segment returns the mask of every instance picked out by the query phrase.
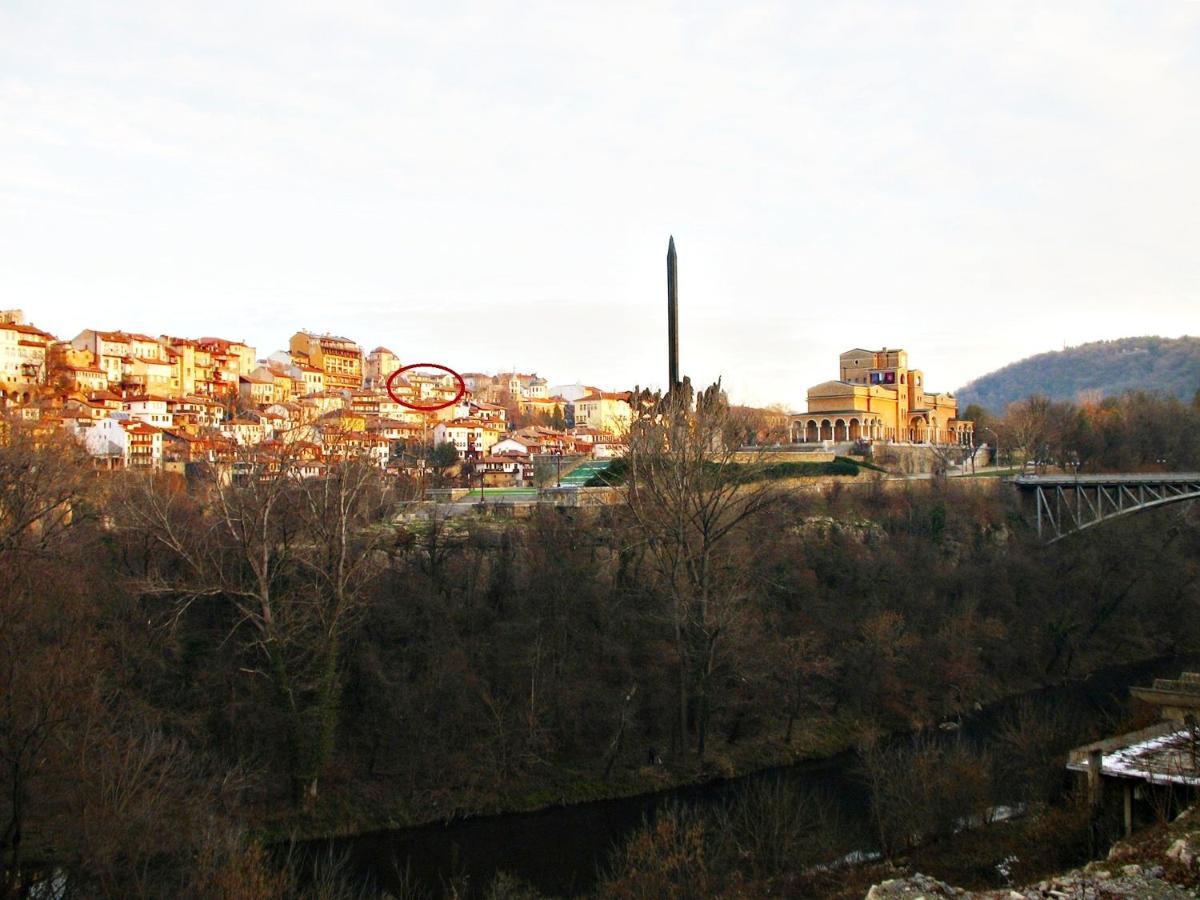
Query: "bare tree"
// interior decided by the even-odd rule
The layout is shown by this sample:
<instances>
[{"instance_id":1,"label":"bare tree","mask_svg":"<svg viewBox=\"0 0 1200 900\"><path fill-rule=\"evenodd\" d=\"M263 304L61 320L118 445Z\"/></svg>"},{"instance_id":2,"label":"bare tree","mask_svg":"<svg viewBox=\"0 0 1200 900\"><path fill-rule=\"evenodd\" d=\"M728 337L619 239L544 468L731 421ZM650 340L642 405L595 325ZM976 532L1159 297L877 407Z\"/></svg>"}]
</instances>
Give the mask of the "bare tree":
<instances>
[{"instance_id":1,"label":"bare tree","mask_svg":"<svg viewBox=\"0 0 1200 900\"><path fill-rule=\"evenodd\" d=\"M173 619L178 619L198 597L214 597L228 603L233 614L233 633L245 637L256 651L255 672L269 678L286 724L286 748L294 801L307 804L316 802L319 773L331 754L340 691L343 637L365 601L366 588L386 564L386 555L379 552L389 533L378 525L386 515L391 496L377 467L364 455L350 453L326 462L321 476L299 478L303 462L297 445L280 444L269 448L246 448L229 465L213 466L198 486L198 502L160 479L136 479L127 495L121 518L153 548L146 570L131 573L142 595L170 598Z\"/></svg>"},{"instance_id":2,"label":"bare tree","mask_svg":"<svg viewBox=\"0 0 1200 900\"><path fill-rule=\"evenodd\" d=\"M1010 404L1005 413L1004 424L1011 446L1022 450L1027 462L1031 457L1036 458L1049 437L1051 418L1050 413L1051 403L1047 397L1040 395L1033 395L1027 399Z\"/></svg>"},{"instance_id":3,"label":"bare tree","mask_svg":"<svg viewBox=\"0 0 1200 900\"><path fill-rule=\"evenodd\" d=\"M747 430L746 423L730 407L718 381L696 396L687 380L667 396L637 389L631 398L633 417L628 436L627 502L640 540L644 542L667 601L677 659L678 718L674 727L674 742L681 753L689 747L689 710L694 702L697 754L704 757L716 669L726 631L737 623L751 576L732 546L731 537L777 497L777 491L762 476L761 460L752 457L739 461L739 446Z\"/></svg>"},{"instance_id":4,"label":"bare tree","mask_svg":"<svg viewBox=\"0 0 1200 900\"><path fill-rule=\"evenodd\" d=\"M307 799L315 801L318 771L332 753L341 683L342 638L363 608L367 588L387 565L386 543L390 536L385 524L391 509L392 496L375 465L361 454L339 460L323 477L299 482L298 524L304 537L303 550L296 555L300 570L307 574L309 596L301 643L317 656L309 715L312 756L300 767Z\"/></svg>"},{"instance_id":5,"label":"bare tree","mask_svg":"<svg viewBox=\"0 0 1200 900\"><path fill-rule=\"evenodd\" d=\"M88 461L85 453L61 433L38 434L15 419L0 418L0 553L12 554L14 562L50 555L58 551L72 523L77 522L84 508L82 502L88 487L85 476L88 471Z\"/></svg>"},{"instance_id":6,"label":"bare tree","mask_svg":"<svg viewBox=\"0 0 1200 900\"><path fill-rule=\"evenodd\" d=\"M0 626L0 896L18 895L22 889L26 840L34 825L48 822L61 795L51 753L78 724L93 699L98 650L90 632L90 612L78 595L79 582L69 576L89 554L82 534L90 487L86 458L71 442L33 432L18 422L0 418Z\"/></svg>"}]
</instances>

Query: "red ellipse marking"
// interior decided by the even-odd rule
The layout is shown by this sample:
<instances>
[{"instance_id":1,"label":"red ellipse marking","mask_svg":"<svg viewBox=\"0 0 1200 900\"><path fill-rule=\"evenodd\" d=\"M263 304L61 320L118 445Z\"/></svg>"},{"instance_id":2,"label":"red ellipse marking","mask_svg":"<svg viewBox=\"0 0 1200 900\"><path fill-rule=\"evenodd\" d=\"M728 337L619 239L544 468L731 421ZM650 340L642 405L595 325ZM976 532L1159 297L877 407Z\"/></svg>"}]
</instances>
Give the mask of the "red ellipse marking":
<instances>
[{"instance_id":1,"label":"red ellipse marking","mask_svg":"<svg viewBox=\"0 0 1200 900\"><path fill-rule=\"evenodd\" d=\"M444 365L431 363L418 363L404 366L393 372L388 378L386 384L387 393L397 403L409 409L425 412L436 411L456 404L466 393L466 382L460 374ZM431 368L441 370L451 375L458 381L459 389L454 398L449 401L437 405L429 406L415 405L399 398L393 391L392 385L395 379L403 373L418 368Z\"/></svg>"}]
</instances>

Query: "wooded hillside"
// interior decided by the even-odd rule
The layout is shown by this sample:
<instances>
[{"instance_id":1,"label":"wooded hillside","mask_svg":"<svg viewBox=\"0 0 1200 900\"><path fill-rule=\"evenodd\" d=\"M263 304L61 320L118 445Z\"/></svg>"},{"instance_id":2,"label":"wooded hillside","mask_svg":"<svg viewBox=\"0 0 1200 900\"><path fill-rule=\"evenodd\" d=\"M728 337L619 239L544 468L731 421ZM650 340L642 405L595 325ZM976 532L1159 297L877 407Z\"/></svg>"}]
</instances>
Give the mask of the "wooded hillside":
<instances>
[{"instance_id":1,"label":"wooded hillside","mask_svg":"<svg viewBox=\"0 0 1200 900\"><path fill-rule=\"evenodd\" d=\"M956 392L961 409L973 403L999 414L1010 403L1035 394L1045 395L1053 400L1075 400L1085 393L1096 392L1103 396L1114 396L1131 390L1160 392L1188 402L1200 387L1200 338L1184 336L1176 339L1147 336L1089 343L1062 350L1035 355L973 380Z\"/></svg>"}]
</instances>

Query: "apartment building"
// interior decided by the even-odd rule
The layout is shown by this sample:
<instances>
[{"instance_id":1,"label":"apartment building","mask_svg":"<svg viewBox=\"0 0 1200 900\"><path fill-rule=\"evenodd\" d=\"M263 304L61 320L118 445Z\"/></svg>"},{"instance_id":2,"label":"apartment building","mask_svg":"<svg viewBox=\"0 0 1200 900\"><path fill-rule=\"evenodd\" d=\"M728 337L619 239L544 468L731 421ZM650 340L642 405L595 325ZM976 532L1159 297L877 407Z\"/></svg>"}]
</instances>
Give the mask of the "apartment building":
<instances>
[{"instance_id":1,"label":"apartment building","mask_svg":"<svg viewBox=\"0 0 1200 900\"><path fill-rule=\"evenodd\" d=\"M289 349L294 362L310 365L324 372L326 390L362 389L364 377L362 351L358 344L348 338L325 334L317 334L302 330L293 335L289 343Z\"/></svg>"},{"instance_id":2,"label":"apartment building","mask_svg":"<svg viewBox=\"0 0 1200 900\"><path fill-rule=\"evenodd\" d=\"M574 427L584 426L595 429L609 435L622 435L628 430L632 417L632 409L629 404L629 392L615 393L596 391L577 399L571 404L573 411L572 423Z\"/></svg>"}]
</instances>

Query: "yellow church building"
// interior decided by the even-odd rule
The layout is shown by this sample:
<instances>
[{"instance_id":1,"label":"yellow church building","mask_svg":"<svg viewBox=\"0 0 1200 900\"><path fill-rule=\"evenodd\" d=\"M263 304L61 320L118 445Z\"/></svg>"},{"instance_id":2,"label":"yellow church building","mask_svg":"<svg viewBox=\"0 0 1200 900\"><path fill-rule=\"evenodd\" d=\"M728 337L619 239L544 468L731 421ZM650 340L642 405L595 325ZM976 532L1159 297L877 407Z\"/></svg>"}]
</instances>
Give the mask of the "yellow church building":
<instances>
[{"instance_id":1,"label":"yellow church building","mask_svg":"<svg viewBox=\"0 0 1200 900\"><path fill-rule=\"evenodd\" d=\"M909 368L906 350L885 348L877 351L855 348L842 353L839 358L839 378L813 386L807 392L808 412L791 416L791 436L794 443L859 440L961 445L973 445L973 422L958 419L957 402L951 394L926 391L923 371Z\"/></svg>"}]
</instances>

